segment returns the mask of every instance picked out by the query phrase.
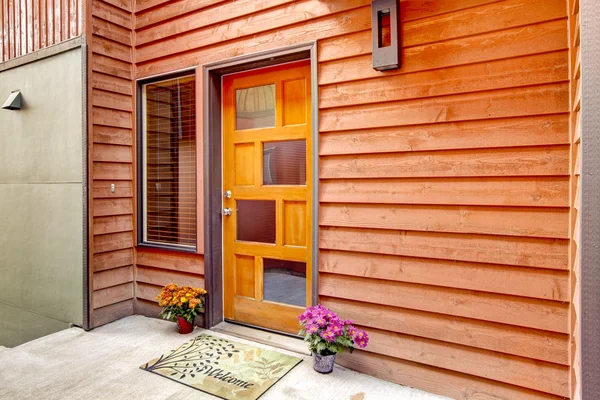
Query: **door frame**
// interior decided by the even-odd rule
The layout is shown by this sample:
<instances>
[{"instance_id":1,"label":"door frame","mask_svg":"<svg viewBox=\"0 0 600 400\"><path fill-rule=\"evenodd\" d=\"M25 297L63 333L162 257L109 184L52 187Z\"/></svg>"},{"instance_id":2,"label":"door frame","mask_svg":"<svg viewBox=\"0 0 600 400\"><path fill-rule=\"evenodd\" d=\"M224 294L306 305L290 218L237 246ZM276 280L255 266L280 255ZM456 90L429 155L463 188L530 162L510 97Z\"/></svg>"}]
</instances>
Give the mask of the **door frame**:
<instances>
[{"instance_id":1,"label":"door frame","mask_svg":"<svg viewBox=\"0 0 600 400\"><path fill-rule=\"evenodd\" d=\"M312 117L312 183L312 222L311 243L314 247L312 253L312 300L315 305L318 301L318 197L319 192L318 167L318 79L317 48L316 42L309 42L241 56L203 65L202 70L202 113L204 199L204 250L205 286L209 294L205 309L205 328L211 328L224 320L223 307L224 303L223 290L223 236L221 211L223 190L222 185L222 76L228 74L276 65L299 60L310 60L311 71Z\"/></svg>"}]
</instances>

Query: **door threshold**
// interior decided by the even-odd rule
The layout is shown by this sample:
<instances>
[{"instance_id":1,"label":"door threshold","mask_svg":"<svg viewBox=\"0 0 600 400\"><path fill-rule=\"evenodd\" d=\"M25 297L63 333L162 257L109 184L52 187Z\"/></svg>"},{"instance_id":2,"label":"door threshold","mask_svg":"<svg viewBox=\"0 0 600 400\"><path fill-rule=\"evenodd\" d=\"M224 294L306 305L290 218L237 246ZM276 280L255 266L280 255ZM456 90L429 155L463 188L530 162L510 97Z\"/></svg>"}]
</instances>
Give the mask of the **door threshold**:
<instances>
[{"instance_id":1,"label":"door threshold","mask_svg":"<svg viewBox=\"0 0 600 400\"><path fill-rule=\"evenodd\" d=\"M224 321L209 329L210 330L263 344L305 355L310 355L306 343L299 337L293 337L261 329Z\"/></svg>"}]
</instances>

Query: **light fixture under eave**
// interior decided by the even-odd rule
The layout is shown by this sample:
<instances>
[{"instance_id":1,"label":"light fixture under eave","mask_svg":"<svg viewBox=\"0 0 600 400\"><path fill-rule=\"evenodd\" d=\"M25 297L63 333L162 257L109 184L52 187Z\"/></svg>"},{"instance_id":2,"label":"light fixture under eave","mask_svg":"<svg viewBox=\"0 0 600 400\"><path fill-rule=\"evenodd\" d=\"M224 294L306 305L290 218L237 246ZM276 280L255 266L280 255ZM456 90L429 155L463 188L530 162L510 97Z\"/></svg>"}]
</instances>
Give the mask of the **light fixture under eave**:
<instances>
[{"instance_id":1,"label":"light fixture under eave","mask_svg":"<svg viewBox=\"0 0 600 400\"><path fill-rule=\"evenodd\" d=\"M15 90L13 91L12 91L8 98L4 103L2 107L2 109L14 110L20 110L21 108L21 94L20 90Z\"/></svg>"}]
</instances>

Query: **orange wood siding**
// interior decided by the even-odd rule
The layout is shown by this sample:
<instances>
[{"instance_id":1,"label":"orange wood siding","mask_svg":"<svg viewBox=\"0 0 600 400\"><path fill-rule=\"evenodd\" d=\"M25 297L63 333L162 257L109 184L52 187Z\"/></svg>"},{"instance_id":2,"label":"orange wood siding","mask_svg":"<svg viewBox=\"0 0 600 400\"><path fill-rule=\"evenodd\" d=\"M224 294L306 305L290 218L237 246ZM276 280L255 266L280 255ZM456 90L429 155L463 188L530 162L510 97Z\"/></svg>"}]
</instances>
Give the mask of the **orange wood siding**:
<instances>
[{"instance_id":1,"label":"orange wood siding","mask_svg":"<svg viewBox=\"0 0 600 400\"><path fill-rule=\"evenodd\" d=\"M11 59L31 53L35 51L81 35L83 29L82 16L83 0L0 0L0 62L7 61Z\"/></svg>"},{"instance_id":2,"label":"orange wood siding","mask_svg":"<svg viewBox=\"0 0 600 400\"><path fill-rule=\"evenodd\" d=\"M570 139L571 143L570 164L571 185L570 190L570 235L571 239L569 248L570 288L572 302L570 312L570 323L571 345L570 351L571 371L571 395L573 399L581 399L581 387L580 383L581 373L581 346L580 305L580 289L579 280L581 265L580 257L581 205L581 179L580 175L581 171L581 80L580 27L579 0L568 0L567 4L569 15L569 41L570 83Z\"/></svg>"},{"instance_id":3,"label":"orange wood siding","mask_svg":"<svg viewBox=\"0 0 600 400\"><path fill-rule=\"evenodd\" d=\"M135 275L134 229L136 219L133 198L135 183L133 179L134 140L134 103L133 58L132 7L128 1L104 0L92 0L87 14L88 28L87 36L88 46L89 143L90 193L90 235L89 239L91 258L91 326L98 326L132 314L134 310ZM110 188L112 183L116 186L113 193Z\"/></svg>"},{"instance_id":4,"label":"orange wood siding","mask_svg":"<svg viewBox=\"0 0 600 400\"><path fill-rule=\"evenodd\" d=\"M204 288L204 264L202 255L150 249L138 248L136 258L136 290L135 313L157 318L160 310L157 304L156 297L164 286L171 283L196 287ZM201 324L200 319L196 322Z\"/></svg>"},{"instance_id":5,"label":"orange wood siding","mask_svg":"<svg viewBox=\"0 0 600 400\"><path fill-rule=\"evenodd\" d=\"M401 1L402 69L382 73L371 69L371 0L326 1L316 0L233 1L217 0L137 0L133 7L113 1L93 0L92 77L93 117L94 268L105 271L94 294L95 321L102 322L134 311L154 316L158 309L152 302L161 285L172 281L203 285L202 256L133 249L133 164L133 79L169 72L249 53L317 40L319 69L319 221L320 226L319 301L352 318L373 337L368 349L339 357L341 364L388 380L461 399L557 399L571 396L570 317L573 216L570 211L574 164L571 153L572 99L577 97L570 82L568 12L565 0L505 0ZM118 184L115 195L108 189L111 182Z\"/></svg>"}]
</instances>

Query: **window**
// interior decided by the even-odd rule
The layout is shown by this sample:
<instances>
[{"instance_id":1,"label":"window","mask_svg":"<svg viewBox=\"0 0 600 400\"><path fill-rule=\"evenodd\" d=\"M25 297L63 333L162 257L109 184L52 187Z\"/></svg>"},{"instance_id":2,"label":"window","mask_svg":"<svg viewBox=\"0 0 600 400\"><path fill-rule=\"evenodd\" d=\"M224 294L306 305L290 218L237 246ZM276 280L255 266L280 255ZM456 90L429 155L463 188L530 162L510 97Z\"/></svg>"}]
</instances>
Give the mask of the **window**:
<instances>
[{"instance_id":1,"label":"window","mask_svg":"<svg viewBox=\"0 0 600 400\"><path fill-rule=\"evenodd\" d=\"M195 248L197 223L196 218L196 136L195 77L192 75L142 84L142 125L141 136L142 156L141 165L142 175L140 184L142 201L141 230L142 243L151 245L174 246Z\"/></svg>"}]
</instances>

